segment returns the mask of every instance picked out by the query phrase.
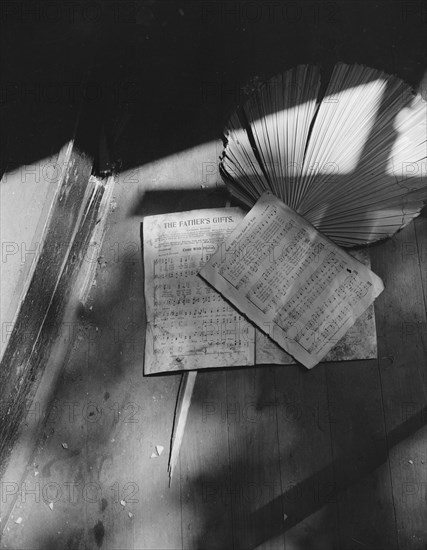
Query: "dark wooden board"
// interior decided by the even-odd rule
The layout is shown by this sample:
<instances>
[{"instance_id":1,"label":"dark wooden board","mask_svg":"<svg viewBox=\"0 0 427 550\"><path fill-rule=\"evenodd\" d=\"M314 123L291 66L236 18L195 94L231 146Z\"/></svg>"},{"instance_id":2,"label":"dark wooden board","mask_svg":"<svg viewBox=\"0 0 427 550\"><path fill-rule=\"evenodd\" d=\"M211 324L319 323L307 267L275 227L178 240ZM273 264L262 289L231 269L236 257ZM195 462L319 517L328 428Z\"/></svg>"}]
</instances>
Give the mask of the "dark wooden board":
<instances>
[{"instance_id":1,"label":"dark wooden board","mask_svg":"<svg viewBox=\"0 0 427 550\"><path fill-rule=\"evenodd\" d=\"M424 211L424 213L414 220L415 228L417 249L415 249L412 243L412 248L407 252L411 255L416 255L418 258L419 266L423 289L424 297L424 306L427 311L427 211Z\"/></svg>"},{"instance_id":2,"label":"dark wooden board","mask_svg":"<svg viewBox=\"0 0 427 550\"><path fill-rule=\"evenodd\" d=\"M229 434L231 478L229 487L223 487L231 503L233 523L233 548L238 549L257 548L268 549L284 547L283 534L275 529L278 524L283 525L283 514L281 505L270 508L270 503L281 497L280 458L277 431L277 416L275 404L274 370L269 367L256 367L226 371L227 387L226 399L223 406Z\"/></svg>"},{"instance_id":3,"label":"dark wooden board","mask_svg":"<svg viewBox=\"0 0 427 550\"><path fill-rule=\"evenodd\" d=\"M329 400L333 410L333 418L331 428L338 514L339 548L352 549L358 548L385 549L398 549L394 509L383 412L381 388L377 360L371 360L330 364L326 365L326 370Z\"/></svg>"},{"instance_id":4,"label":"dark wooden board","mask_svg":"<svg viewBox=\"0 0 427 550\"><path fill-rule=\"evenodd\" d=\"M328 400L324 363L309 371L300 365L275 367L275 378L276 398L278 406L278 433L279 437L283 511L286 516L282 528L285 535L286 547L317 548L322 549L335 548L337 540L337 522L334 472L332 465L331 430L330 424L333 419L333 411Z\"/></svg>"},{"instance_id":5,"label":"dark wooden board","mask_svg":"<svg viewBox=\"0 0 427 550\"><path fill-rule=\"evenodd\" d=\"M55 339L70 288L71 280L76 277L84 256L95 221L92 213L89 220L81 216L81 211L92 168L93 160L79 150L72 140L63 147L58 161L64 170L51 210L40 254L24 299L21 304L0 365L0 464L5 468L8 454L12 445L25 411L27 400L31 398L35 379L40 377L52 345ZM98 199L93 208L96 213ZM78 227L79 222L84 224Z\"/></svg>"},{"instance_id":6,"label":"dark wooden board","mask_svg":"<svg viewBox=\"0 0 427 550\"><path fill-rule=\"evenodd\" d=\"M393 492L393 503L395 510L399 549L420 549L427 545L427 517L425 489L427 479L426 462L426 336L427 332L426 317L418 253L408 254L408 250L416 250L415 224L411 224L390 240L375 247L372 256L372 269L384 280L385 290L376 303L376 312L378 339L379 368Z\"/></svg>"},{"instance_id":7,"label":"dark wooden board","mask_svg":"<svg viewBox=\"0 0 427 550\"><path fill-rule=\"evenodd\" d=\"M224 409L226 398L226 381L225 372L221 371L203 372L198 373L180 454L181 474L180 484L181 488L182 524L183 548L193 549L202 548L209 550L231 548L233 543L232 528L232 506L227 490L231 483L229 463L229 449L227 421Z\"/></svg>"}]
</instances>

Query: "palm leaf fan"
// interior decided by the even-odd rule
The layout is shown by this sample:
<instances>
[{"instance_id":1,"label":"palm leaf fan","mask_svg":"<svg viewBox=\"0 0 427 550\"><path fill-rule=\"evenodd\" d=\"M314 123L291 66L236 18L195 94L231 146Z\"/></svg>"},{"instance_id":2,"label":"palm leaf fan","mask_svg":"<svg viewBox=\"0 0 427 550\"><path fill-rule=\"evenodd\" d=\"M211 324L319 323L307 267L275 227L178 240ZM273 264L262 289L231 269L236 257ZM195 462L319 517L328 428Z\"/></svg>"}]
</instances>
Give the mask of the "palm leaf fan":
<instances>
[{"instance_id":1,"label":"palm leaf fan","mask_svg":"<svg viewBox=\"0 0 427 550\"><path fill-rule=\"evenodd\" d=\"M426 200L426 102L399 78L365 66L337 63L327 84L322 82L319 67L301 65L272 78L252 93L246 103L231 116L225 131L226 142L220 165L220 171L231 192L248 206L252 206L265 190L269 190L338 244L349 247L370 243L391 236L418 215Z\"/></svg>"}]
</instances>

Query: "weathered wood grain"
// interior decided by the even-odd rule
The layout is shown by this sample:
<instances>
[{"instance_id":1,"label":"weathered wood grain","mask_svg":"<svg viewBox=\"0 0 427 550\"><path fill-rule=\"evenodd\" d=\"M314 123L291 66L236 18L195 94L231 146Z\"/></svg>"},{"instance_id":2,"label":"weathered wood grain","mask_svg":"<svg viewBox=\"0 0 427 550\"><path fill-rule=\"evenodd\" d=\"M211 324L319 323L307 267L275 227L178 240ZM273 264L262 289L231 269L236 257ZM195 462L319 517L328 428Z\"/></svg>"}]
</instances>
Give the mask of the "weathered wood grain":
<instances>
[{"instance_id":1,"label":"weathered wood grain","mask_svg":"<svg viewBox=\"0 0 427 550\"><path fill-rule=\"evenodd\" d=\"M427 311L427 211L424 211L424 213L414 220L417 248L412 250L418 257L420 273L423 288L424 300L424 306Z\"/></svg>"},{"instance_id":2,"label":"weathered wood grain","mask_svg":"<svg viewBox=\"0 0 427 550\"><path fill-rule=\"evenodd\" d=\"M331 424L334 420L334 409L328 399L325 374L326 365L321 364L309 372L300 366L275 367L275 376L276 397L278 405L278 434L279 438L283 509L286 519L283 524L286 547L299 547L334 548L337 540L335 482L332 464L331 433Z\"/></svg>"},{"instance_id":3,"label":"weathered wood grain","mask_svg":"<svg viewBox=\"0 0 427 550\"><path fill-rule=\"evenodd\" d=\"M331 425L332 442L338 516L339 548L352 549L363 547L398 549L390 472L378 366L376 360L326 364L327 389L330 402L333 409L333 421Z\"/></svg>"},{"instance_id":4,"label":"weathered wood grain","mask_svg":"<svg viewBox=\"0 0 427 550\"><path fill-rule=\"evenodd\" d=\"M231 548L233 544L232 531L232 505L228 491L231 482L229 466L229 449L227 419L225 412L226 383L225 372L221 371L203 372L198 373L180 456L181 472L181 495L183 548L195 550L201 548L208 550Z\"/></svg>"},{"instance_id":5,"label":"weathered wood grain","mask_svg":"<svg viewBox=\"0 0 427 550\"><path fill-rule=\"evenodd\" d=\"M47 228L43 237L43 245L26 294L21 304L0 365L1 410L0 421L0 464L5 467L7 457L25 411L25 405L30 396L32 382L40 375L52 344L57 334L57 329L65 306L71 278L77 274L84 255L91 229L94 225L93 213L86 218L83 214L84 202L88 199L87 190L93 161L71 141L63 149L59 157L59 162L63 171L50 213ZM93 211L99 206L100 195L95 200Z\"/></svg>"},{"instance_id":6,"label":"weathered wood grain","mask_svg":"<svg viewBox=\"0 0 427 550\"><path fill-rule=\"evenodd\" d=\"M277 533L275 526L283 524L283 514L281 504L270 510L269 505L281 495L280 459L277 432L277 414L275 403L274 370L268 366L231 370L226 373L227 388L226 399L224 403L224 413L228 427L230 451L230 485L223 488L231 504L233 523L233 549L259 548L268 549L284 547L283 533Z\"/></svg>"},{"instance_id":7,"label":"weathered wood grain","mask_svg":"<svg viewBox=\"0 0 427 550\"><path fill-rule=\"evenodd\" d=\"M373 270L384 280L385 290L376 303L376 312L379 354L379 368L393 492L393 503L395 510L399 546L401 550L423 548L427 543L425 486L427 481L426 460L426 351L425 336L427 332L419 254L407 252L416 250L415 225L411 224L391 239L375 248L372 255Z\"/></svg>"}]
</instances>

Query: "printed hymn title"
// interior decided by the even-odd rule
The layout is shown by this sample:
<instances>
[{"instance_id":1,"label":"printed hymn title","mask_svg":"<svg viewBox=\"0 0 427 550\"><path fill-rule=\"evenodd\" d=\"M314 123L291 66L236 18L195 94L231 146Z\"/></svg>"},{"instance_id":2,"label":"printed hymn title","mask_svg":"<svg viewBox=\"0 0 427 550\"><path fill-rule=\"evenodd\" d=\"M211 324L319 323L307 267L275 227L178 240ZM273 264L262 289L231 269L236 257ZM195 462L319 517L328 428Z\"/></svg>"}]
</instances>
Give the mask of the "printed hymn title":
<instances>
[{"instance_id":1,"label":"printed hymn title","mask_svg":"<svg viewBox=\"0 0 427 550\"><path fill-rule=\"evenodd\" d=\"M180 220L179 222L175 221L171 222L164 222L164 228L166 229L178 227L187 227L197 225L208 225L212 223L233 223L233 219L232 216L222 216L224 217L204 218L200 218L185 220Z\"/></svg>"}]
</instances>

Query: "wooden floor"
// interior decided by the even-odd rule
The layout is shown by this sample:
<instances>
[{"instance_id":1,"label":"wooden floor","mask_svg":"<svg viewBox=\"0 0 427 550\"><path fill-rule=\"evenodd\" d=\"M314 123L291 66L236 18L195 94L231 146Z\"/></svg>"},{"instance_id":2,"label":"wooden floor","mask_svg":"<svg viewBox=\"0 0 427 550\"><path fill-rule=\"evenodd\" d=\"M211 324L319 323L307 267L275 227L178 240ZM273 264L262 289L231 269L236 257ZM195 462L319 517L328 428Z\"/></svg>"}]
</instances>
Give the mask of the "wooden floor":
<instances>
[{"instance_id":1,"label":"wooden floor","mask_svg":"<svg viewBox=\"0 0 427 550\"><path fill-rule=\"evenodd\" d=\"M22 480L4 480L1 499L16 497L16 506L3 534L2 548L50 550L63 549L233 549L272 548L292 550L328 549L419 550L427 547L426 510L426 264L427 258L426 217L420 218L390 240L371 248L372 269L384 280L385 290L375 304L379 351L378 360L317 365L311 372L299 366L246 368L200 372L198 376L179 464L169 489L167 471L168 453L179 375L143 378L144 319L143 280L138 227L143 214L224 205L224 195L214 187L201 190L199 185L185 187L185 178L174 177L175 190L170 188L170 176L182 163L196 172L188 179L196 181L200 156L215 158L217 143L143 168L135 186L126 186L127 173L117 180L109 226L89 299L68 332L71 345L51 410L43 411L36 402L33 406L34 415L48 414L44 434ZM157 444L165 448L159 458L150 458Z\"/></svg>"}]
</instances>

